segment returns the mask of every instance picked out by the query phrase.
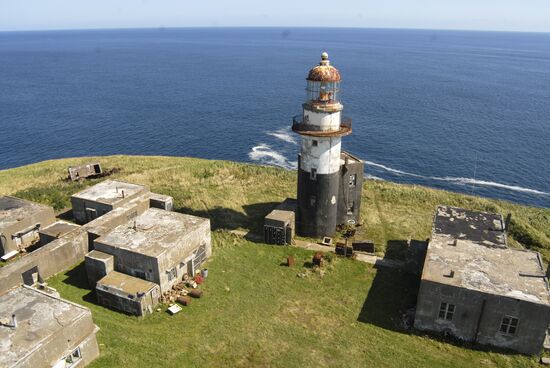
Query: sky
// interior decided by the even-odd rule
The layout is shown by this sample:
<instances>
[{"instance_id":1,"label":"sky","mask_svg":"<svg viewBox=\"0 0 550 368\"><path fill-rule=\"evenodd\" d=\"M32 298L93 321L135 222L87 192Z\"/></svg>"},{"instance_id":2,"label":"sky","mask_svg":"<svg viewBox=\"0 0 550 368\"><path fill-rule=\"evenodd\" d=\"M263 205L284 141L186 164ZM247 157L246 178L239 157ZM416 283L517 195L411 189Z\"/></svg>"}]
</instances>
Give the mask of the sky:
<instances>
[{"instance_id":1,"label":"sky","mask_svg":"<svg viewBox=\"0 0 550 368\"><path fill-rule=\"evenodd\" d=\"M225 0L15 0L0 0L0 31L21 30L124 28L231 26L332 27L397 28L454 29L543 32L550 32L550 0L331 0Z\"/></svg>"}]
</instances>

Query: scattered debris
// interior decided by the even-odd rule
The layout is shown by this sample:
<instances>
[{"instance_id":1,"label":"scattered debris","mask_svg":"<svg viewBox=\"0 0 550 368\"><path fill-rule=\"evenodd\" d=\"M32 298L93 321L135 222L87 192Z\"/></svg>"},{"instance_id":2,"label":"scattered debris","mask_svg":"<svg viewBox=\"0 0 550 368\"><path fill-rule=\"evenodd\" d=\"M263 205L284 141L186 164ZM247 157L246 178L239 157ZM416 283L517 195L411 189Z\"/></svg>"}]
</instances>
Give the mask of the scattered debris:
<instances>
[{"instance_id":1,"label":"scattered debris","mask_svg":"<svg viewBox=\"0 0 550 368\"><path fill-rule=\"evenodd\" d=\"M187 296L180 296L175 300L179 303L184 306L188 306L191 302L191 299Z\"/></svg>"},{"instance_id":2,"label":"scattered debris","mask_svg":"<svg viewBox=\"0 0 550 368\"><path fill-rule=\"evenodd\" d=\"M323 245L328 246L332 246L333 244L333 239L330 237L323 237L323 239L321 243Z\"/></svg>"},{"instance_id":3,"label":"scattered debris","mask_svg":"<svg viewBox=\"0 0 550 368\"><path fill-rule=\"evenodd\" d=\"M82 165L76 166L72 166L68 168L68 179L72 181L76 181L87 178L96 177L104 173L99 162L92 162L94 163L89 163Z\"/></svg>"},{"instance_id":4,"label":"scattered debris","mask_svg":"<svg viewBox=\"0 0 550 368\"><path fill-rule=\"evenodd\" d=\"M335 253L339 255L342 255L346 257L352 257L353 255L353 247L340 242L336 244Z\"/></svg>"},{"instance_id":5,"label":"scattered debris","mask_svg":"<svg viewBox=\"0 0 550 368\"><path fill-rule=\"evenodd\" d=\"M202 290L194 289L195 290L191 290L188 295L194 298L201 298L203 293L203 291Z\"/></svg>"},{"instance_id":6,"label":"scattered debris","mask_svg":"<svg viewBox=\"0 0 550 368\"><path fill-rule=\"evenodd\" d=\"M323 263L323 253L321 252L316 252L314 255L312 260L313 266L322 267Z\"/></svg>"},{"instance_id":7,"label":"scattered debris","mask_svg":"<svg viewBox=\"0 0 550 368\"><path fill-rule=\"evenodd\" d=\"M295 260L293 256L288 256L287 259L287 266L290 267L294 266L295 262Z\"/></svg>"},{"instance_id":8,"label":"scattered debris","mask_svg":"<svg viewBox=\"0 0 550 368\"><path fill-rule=\"evenodd\" d=\"M550 365L550 358L548 357L541 357L540 362L541 364L546 365Z\"/></svg>"},{"instance_id":9,"label":"scattered debris","mask_svg":"<svg viewBox=\"0 0 550 368\"><path fill-rule=\"evenodd\" d=\"M182 309L179 305L175 304L172 305L167 308L169 309L167 309L170 314L173 315L182 311Z\"/></svg>"},{"instance_id":10,"label":"scattered debris","mask_svg":"<svg viewBox=\"0 0 550 368\"><path fill-rule=\"evenodd\" d=\"M358 242L353 242L352 245L353 251L357 251L364 252L371 254L375 254L375 245L374 241L370 240L366 240Z\"/></svg>"},{"instance_id":11,"label":"scattered debris","mask_svg":"<svg viewBox=\"0 0 550 368\"><path fill-rule=\"evenodd\" d=\"M72 166L68 168L68 175L65 181L77 181L81 179L89 179L106 177L121 171L121 169L117 167L107 170L103 170L99 162L95 162L77 166Z\"/></svg>"}]
</instances>

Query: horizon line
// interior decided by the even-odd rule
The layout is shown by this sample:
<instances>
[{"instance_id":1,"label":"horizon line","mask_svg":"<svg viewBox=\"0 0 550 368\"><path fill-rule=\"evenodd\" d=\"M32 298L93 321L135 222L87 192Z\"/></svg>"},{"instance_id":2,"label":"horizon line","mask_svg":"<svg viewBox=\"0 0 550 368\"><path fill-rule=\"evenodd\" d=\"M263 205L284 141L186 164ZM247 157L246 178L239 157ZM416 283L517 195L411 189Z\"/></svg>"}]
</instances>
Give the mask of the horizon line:
<instances>
[{"instance_id":1,"label":"horizon line","mask_svg":"<svg viewBox=\"0 0 550 368\"><path fill-rule=\"evenodd\" d=\"M105 31L128 30L163 30L186 29L256 29L260 28L267 29L353 29L378 30L399 30L422 31L444 31L467 32L507 33L550 34L550 31L507 30L499 29L478 29L456 28L434 28L412 27L372 27L350 26L332 26L328 27L324 26L273 26L251 25L240 26L230 25L206 25L202 26L169 26L147 27L116 27L96 28L92 27L84 28L60 28L42 29L0 30L0 33L51 32L80 31Z\"/></svg>"}]
</instances>

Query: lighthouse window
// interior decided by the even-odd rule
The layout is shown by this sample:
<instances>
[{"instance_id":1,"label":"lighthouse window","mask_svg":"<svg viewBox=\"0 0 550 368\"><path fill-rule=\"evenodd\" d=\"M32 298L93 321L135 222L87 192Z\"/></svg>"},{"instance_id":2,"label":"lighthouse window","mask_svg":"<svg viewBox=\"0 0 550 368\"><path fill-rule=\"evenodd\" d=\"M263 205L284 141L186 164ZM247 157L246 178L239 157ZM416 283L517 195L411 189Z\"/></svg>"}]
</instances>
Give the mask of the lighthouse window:
<instances>
[{"instance_id":1,"label":"lighthouse window","mask_svg":"<svg viewBox=\"0 0 550 368\"><path fill-rule=\"evenodd\" d=\"M349 187L355 187L356 185L356 174L351 174L349 177Z\"/></svg>"},{"instance_id":2,"label":"lighthouse window","mask_svg":"<svg viewBox=\"0 0 550 368\"><path fill-rule=\"evenodd\" d=\"M318 141L317 140L313 140L312 142L312 146L317 147L318 145Z\"/></svg>"},{"instance_id":3,"label":"lighthouse window","mask_svg":"<svg viewBox=\"0 0 550 368\"><path fill-rule=\"evenodd\" d=\"M311 170L310 177L311 180L316 180L316 175L317 173L316 168L312 168Z\"/></svg>"}]
</instances>

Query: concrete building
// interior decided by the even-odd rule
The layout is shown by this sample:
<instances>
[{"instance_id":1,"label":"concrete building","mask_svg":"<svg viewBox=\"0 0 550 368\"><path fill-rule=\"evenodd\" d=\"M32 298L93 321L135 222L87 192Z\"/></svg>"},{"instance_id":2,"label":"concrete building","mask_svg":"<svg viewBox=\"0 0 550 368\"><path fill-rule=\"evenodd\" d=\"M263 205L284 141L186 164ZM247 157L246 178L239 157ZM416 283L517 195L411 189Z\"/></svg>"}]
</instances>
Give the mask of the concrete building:
<instances>
[{"instance_id":1,"label":"concrete building","mask_svg":"<svg viewBox=\"0 0 550 368\"><path fill-rule=\"evenodd\" d=\"M181 280L184 272L193 276L203 263L211 254L211 244L210 221L207 219L154 208L150 208L132 220L115 228L111 231L95 240L94 245L95 250L114 256L114 269L119 272L159 284L161 292L165 292Z\"/></svg>"},{"instance_id":2,"label":"concrete building","mask_svg":"<svg viewBox=\"0 0 550 368\"><path fill-rule=\"evenodd\" d=\"M158 304L161 295L159 285L149 281L114 271L112 271L98 281L95 288L98 303L107 307L115 309L129 314L141 316L152 313L154 307Z\"/></svg>"},{"instance_id":3,"label":"concrete building","mask_svg":"<svg viewBox=\"0 0 550 368\"><path fill-rule=\"evenodd\" d=\"M339 220L352 219L359 223L359 218L354 217L359 213L360 201L355 198L348 198L347 203L343 204L344 209L339 217L338 202L341 190L348 183L348 178L342 176L341 138L352 133L351 118L342 118L341 114L343 107L339 100L340 84L341 78L337 69L330 65L327 54L323 52L320 64L310 70L307 79L307 99L303 106L303 115L293 117L292 130L302 136L301 149L298 159L297 228L298 235L314 237L331 236L335 233ZM356 191L346 192L355 195ZM345 179L345 185L340 184ZM353 208L348 207L353 203Z\"/></svg>"},{"instance_id":4,"label":"concrete building","mask_svg":"<svg viewBox=\"0 0 550 368\"><path fill-rule=\"evenodd\" d=\"M40 227L40 234L44 239L44 245L27 253L22 257L0 268L0 293L22 284L32 285L41 279L45 279L67 269L84 260L87 253L93 249L93 240L105 235L118 226L127 223L152 207L157 206L165 208L172 204L172 197L153 193L146 190L121 204L117 203L114 209L80 227L74 224L69 225L61 221L46 227Z\"/></svg>"},{"instance_id":5,"label":"concrete building","mask_svg":"<svg viewBox=\"0 0 550 368\"><path fill-rule=\"evenodd\" d=\"M71 198L72 209L74 218L77 222L82 224L87 223L115 209L120 207L136 198L149 193L149 189L145 186L112 180L107 180L74 194Z\"/></svg>"},{"instance_id":6,"label":"concrete building","mask_svg":"<svg viewBox=\"0 0 550 368\"><path fill-rule=\"evenodd\" d=\"M540 255L536 252L508 248L506 238L506 227L500 215L466 210L452 207L440 206L436 212L421 279L414 325L418 329L449 333L463 340L510 349L527 354L535 354L541 351L550 322L550 297L547 280Z\"/></svg>"},{"instance_id":7,"label":"concrete building","mask_svg":"<svg viewBox=\"0 0 550 368\"><path fill-rule=\"evenodd\" d=\"M295 222L296 200L287 198L264 218L264 241L268 244L276 244L280 245L291 244L295 233Z\"/></svg>"},{"instance_id":8,"label":"concrete building","mask_svg":"<svg viewBox=\"0 0 550 368\"><path fill-rule=\"evenodd\" d=\"M16 254L35 243L39 240L39 230L55 222L54 210L50 207L10 196L2 196L0 199L0 255L6 259Z\"/></svg>"},{"instance_id":9,"label":"concrete building","mask_svg":"<svg viewBox=\"0 0 550 368\"><path fill-rule=\"evenodd\" d=\"M0 295L0 367L13 368L32 368L53 367L58 368L77 367L84 367L99 355L99 351L96 339L98 328L94 325L91 313L88 309L46 293L23 285Z\"/></svg>"}]
</instances>

